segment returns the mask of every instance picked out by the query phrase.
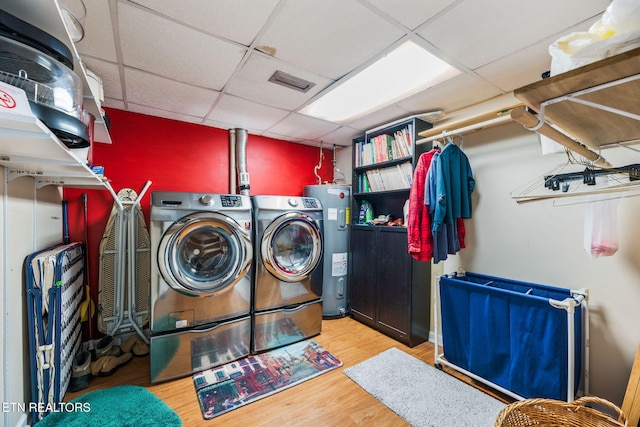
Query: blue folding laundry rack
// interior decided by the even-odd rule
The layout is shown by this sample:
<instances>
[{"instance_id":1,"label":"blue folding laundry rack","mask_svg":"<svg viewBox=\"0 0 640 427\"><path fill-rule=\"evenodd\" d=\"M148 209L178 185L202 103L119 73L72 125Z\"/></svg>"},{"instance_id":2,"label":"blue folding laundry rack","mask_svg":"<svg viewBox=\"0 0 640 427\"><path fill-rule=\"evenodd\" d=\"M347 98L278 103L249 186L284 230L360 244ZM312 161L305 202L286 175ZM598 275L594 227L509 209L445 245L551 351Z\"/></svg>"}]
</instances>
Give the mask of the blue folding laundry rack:
<instances>
[{"instance_id":1,"label":"blue folding laundry rack","mask_svg":"<svg viewBox=\"0 0 640 427\"><path fill-rule=\"evenodd\" d=\"M32 405L30 409L35 423L61 403L70 381L72 370L72 363L81 346L81 326L79 309L83 296L84 260L84 247L82 243L72 243L53 246L28 256L25 263L29 338Z\"/></svg>"},{"instance_id":2,"label":"blue folding laundry rack","mask_svg":"<svg viewBox=\"0 0 640 427\"><path fill-rule=\"evenodd\" d=\"M446 365L517 399L540 397L572 401L581 384L584 394L588 393L588 341L588 289L573 290L468 272L461 272L456 274L440 276L434 303L434 319L437 343L442 336L443 353L435 353L435 366Z\"/></svg>"}]
</instances>

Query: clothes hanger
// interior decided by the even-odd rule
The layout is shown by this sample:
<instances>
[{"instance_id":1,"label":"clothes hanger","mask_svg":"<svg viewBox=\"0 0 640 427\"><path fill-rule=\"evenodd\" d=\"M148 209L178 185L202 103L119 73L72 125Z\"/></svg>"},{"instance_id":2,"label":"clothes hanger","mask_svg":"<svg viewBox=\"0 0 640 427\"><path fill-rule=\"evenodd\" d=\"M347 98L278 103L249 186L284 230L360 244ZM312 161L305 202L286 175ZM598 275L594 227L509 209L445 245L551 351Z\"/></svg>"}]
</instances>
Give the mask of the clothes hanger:
<instances>
[{"instance_id":1,"label":"clothes hanger","mask_svg":"<svg viewBox=\"0 0 640 427\"><path fill-rule=\"evenodd\" d=\"M555 201L567 198L584 196L585 200L581 202L576 202L572 204L585 203L589 201L586 196L601 194L640 191L640 163L617 168L598 168L591 162L576 160L571 151L566 150L567 162L557 166L551 171L513 190L509 195L519 203L547 200L554 200L554 206L563 205ZM585 166L585 170L576 172L560 173L565 167L579 165ZM607 178L596 183L597 176ZM618 194L610 197L625 197Z\"/></svg>"}]
</instances>

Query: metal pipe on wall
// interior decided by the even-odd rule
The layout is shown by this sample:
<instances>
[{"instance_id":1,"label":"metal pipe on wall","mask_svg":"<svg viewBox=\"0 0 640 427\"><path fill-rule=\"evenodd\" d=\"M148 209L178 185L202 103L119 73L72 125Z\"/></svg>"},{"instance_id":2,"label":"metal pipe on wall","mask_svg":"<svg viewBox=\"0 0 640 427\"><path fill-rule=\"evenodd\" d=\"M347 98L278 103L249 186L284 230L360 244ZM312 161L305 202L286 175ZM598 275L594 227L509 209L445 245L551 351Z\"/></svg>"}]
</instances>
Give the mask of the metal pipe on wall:
<instances>
[{"instance_id":1,"label":"metal pipe on wall","mask_svg":"<svg viewBox=\"0 0 640 427\"><path fill-rule=\"evenodd\" d=\"M247 172L246 150L248 134L246 129L237 128L235 129L236 141L236 155L238 179L238 185L239 193L243 195L249 195L250 191L250 180L248 170Z\"/></svg>"},{"instance_id":2,"label":"metal pipe on wall","mask_svg":"<svg viewBox=\"0 0 640 427\"><path fill-rule=\"evenodd\" d=\"M229 183L229 194L237 194L236 187L236 129L229 129L229 154L230 160Z\"/></svg>"}]
</instances>

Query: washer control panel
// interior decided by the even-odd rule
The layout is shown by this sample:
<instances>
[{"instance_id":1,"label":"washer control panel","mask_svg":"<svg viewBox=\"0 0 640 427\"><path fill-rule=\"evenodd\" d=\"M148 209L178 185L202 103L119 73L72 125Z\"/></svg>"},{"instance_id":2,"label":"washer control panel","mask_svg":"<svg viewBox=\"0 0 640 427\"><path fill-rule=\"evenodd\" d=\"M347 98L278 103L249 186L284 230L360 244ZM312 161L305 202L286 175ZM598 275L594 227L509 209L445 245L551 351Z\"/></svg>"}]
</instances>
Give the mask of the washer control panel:
<instances>
[{"instance_id":1,"label":"washer control panel","mask_svg":"<svg viewBox=\"0 0 640 427\"><path fill-rule=\"evenodd\" d=\"M315 209L319 208L318 204L317 203L317 199L311 198L302 198L303 206L306 208Z\"/></svg>"},{"instance_id":2,"label":"washer control panel","mask_svg":"<svg viewBox=\"0 0 640 427\"><path fill-rule=\"evenodd\" d=\"M220 195L222 207L242 207L243 205L243 201L241 196L237 195Z\"/></svg>"}]
</instances>

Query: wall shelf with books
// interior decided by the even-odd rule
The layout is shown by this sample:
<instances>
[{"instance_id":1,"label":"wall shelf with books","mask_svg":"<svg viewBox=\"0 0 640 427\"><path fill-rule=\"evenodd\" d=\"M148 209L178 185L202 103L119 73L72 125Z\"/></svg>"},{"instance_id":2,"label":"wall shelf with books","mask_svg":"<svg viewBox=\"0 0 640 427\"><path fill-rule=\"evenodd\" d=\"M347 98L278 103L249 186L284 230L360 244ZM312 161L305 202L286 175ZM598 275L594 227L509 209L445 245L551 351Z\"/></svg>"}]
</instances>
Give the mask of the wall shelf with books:
<instances>
[{"instance_id":1,"label":"wall shelf with books","mask_svg":"<svg viewBox=\"0 0 640 427\"><path fill-rule=\"evenodd\" d=\"M364 193L406 190L410 189L413 172L413 165L411 159L405 159L387 162L373 166L360 168L356 171L358 179L354 193Z\"/></svg>"},{"instance_id":2,"label":"wall shelf with books","mask_svg":"<svg viewBox=\"0 0 640 427\"><path fill-rule=\"evenodd\" d=\"M417 159L421 153L421 146L416 146L415 142L419 133L431 128L431 124L414 116L381 126L365 132L362 136L353 141L353 174L352 178L353 190L352 224L360 223L359 213L362 201L366 200L371 206L376 217L380 215L389 215L391 219L402 218L404 204L408 197L413 175L413 169Z\"/></svg>"}]
</instances>

